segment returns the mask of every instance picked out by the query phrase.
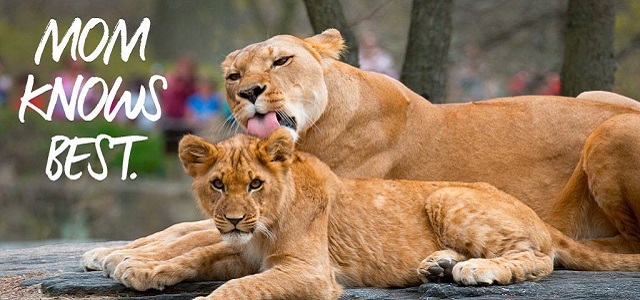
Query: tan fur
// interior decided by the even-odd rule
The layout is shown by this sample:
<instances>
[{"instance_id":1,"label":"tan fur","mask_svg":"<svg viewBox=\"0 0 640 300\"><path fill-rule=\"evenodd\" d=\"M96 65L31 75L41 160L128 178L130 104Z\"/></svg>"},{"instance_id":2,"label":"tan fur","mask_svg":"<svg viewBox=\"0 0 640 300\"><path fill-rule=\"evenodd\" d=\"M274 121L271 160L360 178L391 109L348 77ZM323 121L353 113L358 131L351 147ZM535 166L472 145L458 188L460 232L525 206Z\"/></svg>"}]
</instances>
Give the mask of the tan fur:
<instances>
[{"instance_id":1,"label":"tan fur","mask_svg":"<svg viewBox=\"0 0 640 300\"><path fill-rule=\"evenodd\" d=\"M226 86L229 105L240 125L246 128L248 119L255 114L278 110L297 120L298 128L293 133L296 138L296 148L314 154L340 176L355 178L371 177L438 181L487 182L523 201L543 219L566 234L598 249L624 253L640 253L640 184L640 112L627 100L605 101L603 94L592 94L584 99L542 96L526 96L463 104L433 105L398 82L386 76L359 70L335 60L344 46L338 31L330 30L305 40L291 36L278 36L230 53L222 64L226 77L235 73L241 76L236 80L227 79ZM100 269L120 280L114 270L125 257L146 257L150 253L168 261L181 258L183 253L166 245L188 240L178 232L189 226L196 228L202 223L180 225L151 236L141 245L135 243L119 248L87 252L82 260L87 269ZM265 86L265 91L252 103L239 96L237 92L255 85ZM275 67L272 62L284 56L292 56L288 63ZM230 264L225 263L218 268L225 271ZM228 262L233 262L238 257L230 256Z\"/></svg>"},{"instance_id":2,"label":"tan fur","mask_svg":"<svg viewBox=\"0 0 640 300\"><path fill-rule=\"evenodd\" d=\"M204 299L337 299L343 286L400 287L413 286L425 281L451 280L466 285L506 284L539 279L552 272L554 257L566 267L582 270L640 270L640 255L627 255L600 253L578 244L555 229L547 227L532 210L513 197L488 184L478 183L435 182L369 179L352 180L339 178L324 164L312 155L293 151L293 142L287 130L277 130L266 140L240 135L214 146L195 136L186 136L180 143L180 155L187 172L195 178L192 188L202 210L213 219L218 232L211 232L212 238L225 240L212 246L198 247L194 238L184 242L194 246L188 259L176 258L168 263L136 259L123 260L115 271L116 278L125 285L139 289L160 288L180 280L206 279L213 280L233 278ZM236 273L212 274L209 267L234 255L238 261ZM262 182L258 189L251 189L254 180ZM216 179L223 183L222 188L216 188ZM238 273L254 275L237 277ZM240 219L235 225L229 220Z\"/></svg>"},{"instance_id":3,"label":"tan fur","mask_svg":"<svg viewBox=\"0 0 640 300\"><path fill-rule=\"evenodd\" d=\"M263 42L251 45L226 58L223 64L224 74L241 73L241 79L226 82L228 102L238 122L243 126L256 113L279 110L297 120L299 126L294 134L297 149L314 154L339 175L354 178L376 177L380 178L488 182L522 200L543 218L573 237L588 240L605 238L617 241L601 245L603 250L622 252L640 252L640 224L628 222L622 224L616 220L640 220L640 210L600 209L605 201L616 207L634 207L640 204L640 193L612 193L613 190L634 190L640 180L640 173L624 169L639 170L640 160L617 149L605 149L606 142L590 146L587 141L613 141L620 135L626 135L624 147L631 153L640 153L640 109L635 101L613 93L593 92L582 94L581 99L547 96L524 96L463 104L433 105L398 82L384 75L359 70L334 59L336 51L342 50L341 39L334 29L308 39L300 39L290 36L277 36ZM255 84L267 87L265 93L254 104L239 96L238 91ZM598 151L610 153L609 157L591 156L591 165L603 165L602 171L583 168L586 153L579 150L591 147L602 147ZM270 69L275 57L270 52L291 54L294 58L286 66ZM617 115L628 115L626 125L619 125L621 132L596 130L607 123L621 122ZM562 218L566 215L583 215L575 218ZM278 94L277 100L269 94Z\"/></svg>"}]
</instances>

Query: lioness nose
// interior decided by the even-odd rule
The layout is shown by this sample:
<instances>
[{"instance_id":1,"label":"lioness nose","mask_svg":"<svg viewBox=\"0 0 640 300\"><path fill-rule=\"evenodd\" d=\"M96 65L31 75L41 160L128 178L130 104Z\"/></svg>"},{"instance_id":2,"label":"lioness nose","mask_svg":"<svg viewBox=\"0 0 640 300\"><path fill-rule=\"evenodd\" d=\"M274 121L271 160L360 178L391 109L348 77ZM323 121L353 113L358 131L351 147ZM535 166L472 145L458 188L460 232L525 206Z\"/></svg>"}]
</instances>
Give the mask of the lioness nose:
<instances>
[{"instance_id":1,"label":"lioness nose","mask_svg":"<svg viewBox=\"0 0 640 300\"><path fill-rule=\"evenodd\" d=\"M229 222L235 226L241 221L244 219L244 216L238 217L234 217L236 216L230 217L225 215L225 217Z\"/></svg>"},{"instance_id":2,"label":"lioness nose","mask_svg":"<svg viewBox=\"0 0 640 300\"><path fill-rule=\"evenodd\" d=\"M249 88L239 91L238 94L239 96L248 100L252 103L256 103L254 102L256 101L258 96L264 92L266 88L266 86L262 86L256 85Z\"/></svg>"}]
</instances>

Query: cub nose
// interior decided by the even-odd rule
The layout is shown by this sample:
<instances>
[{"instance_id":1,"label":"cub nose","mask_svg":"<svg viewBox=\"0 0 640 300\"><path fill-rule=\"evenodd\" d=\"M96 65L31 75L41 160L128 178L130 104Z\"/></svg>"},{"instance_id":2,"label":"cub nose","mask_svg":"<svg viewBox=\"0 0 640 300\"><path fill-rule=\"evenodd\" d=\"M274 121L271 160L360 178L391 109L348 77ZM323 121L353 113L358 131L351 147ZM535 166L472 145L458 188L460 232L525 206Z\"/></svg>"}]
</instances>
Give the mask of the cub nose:
<instances>
[{"instance_id":1,"label":"cub nose","mask_svg":"<svg viewBox=\"0 0 640 300\"><path fill-rule=\"evenodd\" d=\"M238 96L239 96L248 100L252 103L255 103L257 97L261 94L266 90L266 86L253 85L252 87L242 90L238 92Z\"/></svg>"},{"instance_id":2,"label":"cub nose","mask_svg":"<svg viewBox=\"0 0 640 300\"><path fill-rule=\"evenodd\" d=\"M229 216L225 215L225 217L231 224L235 226L241 221L244 219L244 215L240 217L233 216Z\"/></svg>"}]
</instances>

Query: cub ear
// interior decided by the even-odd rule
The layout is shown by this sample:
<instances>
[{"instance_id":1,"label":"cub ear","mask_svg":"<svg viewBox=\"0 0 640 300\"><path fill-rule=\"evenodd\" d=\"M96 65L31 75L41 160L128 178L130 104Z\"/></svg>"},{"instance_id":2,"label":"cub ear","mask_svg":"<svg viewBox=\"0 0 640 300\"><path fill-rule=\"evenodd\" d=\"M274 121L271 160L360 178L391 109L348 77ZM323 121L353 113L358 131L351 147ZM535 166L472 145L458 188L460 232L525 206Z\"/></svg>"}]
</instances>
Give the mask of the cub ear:
<instances>
[{"instance_id":1,"label":"cub ear","mask_svg":"<svg viewBox=\"0 0 640 300\"><path fill-rule=\"evenodd\" d=\"M338 59L345 48L345 44L343 39L339 31L335 29L327 29L321 33L303 40L319 53L322 58Z\"/></svg>"},{"instance_id":2,"label":"cub ear","mask_svg":"<svg viewBox=\"0 0 640 300\"><path fill-rule=\"evenodd\" d=\"M258 143L259 153L264 163L275 162L280 162L287 167L291 164L293 151L294 151L294 142L292 136L286 129L280 128L270 134L270 136Z\"/></svg>"},{"instance_id":3,"label":"cub ear","mask_svg":"<svg viewBox=\"0 0 640 300\"><path fill-rule=\"evenodd\" d=\"M194 178L207 172L208 168L215 162L218 152L215 146L204 139L193 135L186 135L181 140L179 144L179 156L185 170L190 176Z\"/></svg>"},{"instance_id":4,"label":"cub ear","mask_svg":"<svg viewBox=\"0 0 640 300\"><path fill-rule=\"evenodd\" d=\"M226 71L230 66L232 62L240 51L240 49L238 50L236 50L228 54L222 63L221 66L224 72L225 71Z\"/></svg>"}]
</instances>

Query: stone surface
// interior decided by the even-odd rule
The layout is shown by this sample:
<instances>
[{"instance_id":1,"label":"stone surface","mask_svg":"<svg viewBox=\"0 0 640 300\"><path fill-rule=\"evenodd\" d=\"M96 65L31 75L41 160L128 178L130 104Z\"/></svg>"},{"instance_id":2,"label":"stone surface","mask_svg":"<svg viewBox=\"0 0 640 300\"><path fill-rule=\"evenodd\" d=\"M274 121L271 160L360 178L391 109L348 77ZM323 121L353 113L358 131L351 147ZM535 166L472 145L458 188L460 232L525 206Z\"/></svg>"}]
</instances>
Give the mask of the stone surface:
<instances>
[{"instance_id":1,"label":"stone surface","mask_svg":"<svg viewBox=\"0 0 640 300\"><path fill-rule=\"evenodd\" d=\"M204 282L182 283L161 291L138 292L126 288L103 276L101 272L83 272L79 262L83 252L98 246L114 246L124 242L110 242L108 243L86 243L56 244L22 249L0 250L0 277L35 274L45 274L24 280L21 284L23 287L39 285L45 296L78 299L90 298L111 299L141 299L164 300L191 299L197 296L207 294L224 282ZM419 287L403 289L353 288L346 289L340 300L408 299L545 299L640 299L640 272L581 272L560 270L537 282L528 282L505 286L473 287L463 287L450 284L425 284ZM0 299L6 299L0 293Z\"/></svg>"}]
</instances>

